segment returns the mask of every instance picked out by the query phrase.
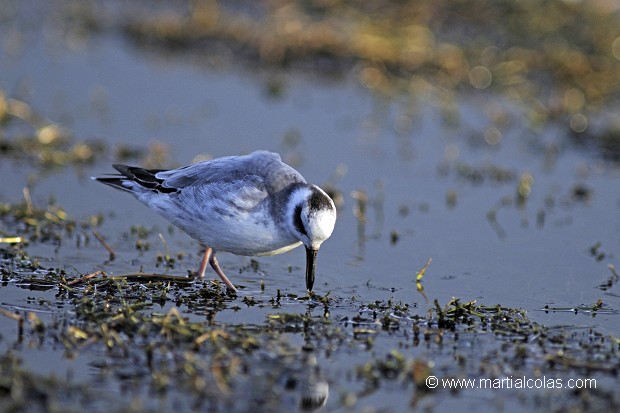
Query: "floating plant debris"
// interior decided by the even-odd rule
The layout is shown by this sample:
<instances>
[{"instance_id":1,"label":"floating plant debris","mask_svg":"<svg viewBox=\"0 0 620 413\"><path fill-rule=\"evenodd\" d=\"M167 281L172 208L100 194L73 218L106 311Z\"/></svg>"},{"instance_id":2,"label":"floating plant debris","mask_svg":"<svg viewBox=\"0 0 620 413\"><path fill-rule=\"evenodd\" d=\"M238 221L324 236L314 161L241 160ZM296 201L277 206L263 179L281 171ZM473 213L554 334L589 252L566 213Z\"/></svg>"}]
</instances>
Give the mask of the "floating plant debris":
<instances>
[{"instance_id":1,"label":"floating plant debris","mask_svg":"<svg viewBox=\"0 0 620 413\"><path fill-rule=\"evenodd\" d=\"M244 309L217 283L189 280L176 282L177 277L145 274L110 276L102 270L70 278L65 271L52 270L43 278L37 276L25 251L3 249L0 264L2 271L12 268L15 284L42 283L58 292L53 300L72 311L55 311L50 303L33 301L25 307L1 307L0 315L15 321L21 341L36 338L43 343L59 342L69 358L96 351L102 358L96 364L102 372L112 372L116 380L137 382L150 392L185 394L190 402L213 406L243 406L247 403L270 404L270 398L280 398L287 387L276 378L286 375L296 382L309 380L307 373L351 374L362 386L354 399L359 400L387 385L429 391L422 381L430 375L450 377L480 374L490 369L497 350L505 355L501 362L517 374L533 374L531 369L557 375L587 369L612 376L615 370L609 366L620 363L616 341L600 334L594 342L585 335L597 333L545 327L529 320L525 311L497 305L486 306L456 298L443 305L436 301L430 309L392 300L367 303L335 297L331 294L299 297L281 295L276 299L262 294L251 297L252 305ZM265 321L249 325L217 322L219 315L232 311L252 311L258 307L266 313ZM353 351L357 359L346 372L335 373L328 367L331 357L343 357ZM453 346L467 361L457 364L431 361L432 354L441 354ZM61 404L76 402L62 392L80 388L70 381L55 381ZM277 391L269 396L258 394L253 389L259 377ZM393 348L385 353L372 355L378 340L391 340ZM306 312L288 312L281 308L284 299L296 304L294 308L305 307ZM304 338L302 348L287 341L286 335L298 335ZM303 368L308 359L308 351L318 363L310 371ZM18 370L36 382L48 379ZM598 302L590 311L604 311L606 306ZM467 351L476 351L478 357L467 357ZM143 409L148 410L148 399L145 394ZM16 377L17 371L13 370L8 377Z\"/></svg>"}]
</instances>

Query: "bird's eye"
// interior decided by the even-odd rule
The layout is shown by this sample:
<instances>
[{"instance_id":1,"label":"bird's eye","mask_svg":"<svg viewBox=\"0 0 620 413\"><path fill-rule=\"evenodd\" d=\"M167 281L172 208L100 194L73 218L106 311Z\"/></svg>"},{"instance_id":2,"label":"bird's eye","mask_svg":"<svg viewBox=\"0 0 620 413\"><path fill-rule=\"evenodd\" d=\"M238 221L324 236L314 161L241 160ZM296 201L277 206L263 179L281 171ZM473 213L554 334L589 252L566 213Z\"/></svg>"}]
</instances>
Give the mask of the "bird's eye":
<instances>
[{"instance_id":1,"label":"bird's eye","mask_svg":"<svg viewBox=\"0 0 620 413\"><path fill-rule=\"evenodd\" d=\"M302 207L303 206L299 205L295 208L293 216L294 224L297 230L302 234L307 236L307 233L303 224L302 218L301 217L302 211Z\"/></svg>"}]
</instances>

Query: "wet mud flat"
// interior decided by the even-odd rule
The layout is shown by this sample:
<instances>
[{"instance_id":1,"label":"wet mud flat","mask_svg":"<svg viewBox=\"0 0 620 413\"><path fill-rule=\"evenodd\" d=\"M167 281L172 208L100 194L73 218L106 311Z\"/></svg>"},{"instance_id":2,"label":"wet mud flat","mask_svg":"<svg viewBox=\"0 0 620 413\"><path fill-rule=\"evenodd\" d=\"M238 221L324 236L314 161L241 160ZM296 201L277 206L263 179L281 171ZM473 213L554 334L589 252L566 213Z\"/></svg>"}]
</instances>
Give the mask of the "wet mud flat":
<instances>
[{"instance_id":1,"label":"wet mud flat","mask_svg":"<svg viewBox=\"0 0 620 413\"><path fill-rule=\"evenodd\" d=\"M82 275L63 262L61 268L44 258L32 258L26 250L49 237L66 242L90 238L94 244L89 254L115 253L99 241L91 225L77 225L69 218L50 213L51 207L23 212L26 202L2 217L5 224L30 240L8 246L4 236L0 269L2 277L1 328L2 405L4 410L53 411L168 411L173 408L189 411L314 410L344 411L380 408L396 411L405 408L446 408L454 403L478 406L481 398L490 401L495 409L526 410L530 409L602 411L617 408L619 400L614 390L620 359L618 339L578 325L544 326L529 319L525 310L453 299L446 303L428 302L423 286L427 266L418 272L418 296L413 301L369 300L368 295L335 293L296 295L261 281L256 291L241 283L239 295L230 294L220 281L195 280L183 275L114 271L115 260L108 261L104 269ZM618 313L601 302L577 308L545 308L541 311L580 313L591 317ZM139 246L160 237L133 230L129 240ZM258 261L240 270L239 276L262 276ZM157 265L172 266L171 256L150 255ZM607 284L612 288L619 280L613 267ZM463 379L473 388L458 388ZM137 248L119 256L140 254Z\"/></svg>"},{"instance_id":2,"label":"wet mud flat","mask_svg":"<svg viewBox=\"0 0 620 413\"><path fill-rule=\"evenodd\" d=\"M425 310L409 303L365 302L358 297L306 296L255 294L230 297L218 282L157 281L139 282L99 275L88 279L70 277L64 270L37 268L23 251L2 249L3 296L17 304L3 303L2 340L6 349L1 360L4 408L48 411L89 409L103 410L165 411L180 404L187 410L245 411L252 408L313 410L326 404L331 411L377 405L395 409L405 405L430 407L453 401L472 403L484 392L502 391L503 406L560 410L574 407L597 411L617 407L618 400L612 384L616 382L618 363L618 341L589 329L574 327L545 327L529 320L522 310L454 301ZM487 378L505 381L493 390L466 390L430 389L427 380L432 376L444 379ZM41 367L26 368L29 353L61 353L65 360L59 372L40 373ZM245 313L257 311L264 315L261 323L218 323L221 312L242 320ZM596 388L557 389L558 381L585 377L596 380ZM524 376L534 380L555 380L552 385L525 390L507 382ZM46 291L45 298L28 296L37 291ZM595 313L606 309L594 307L580 310ZM85 371L65 373L67 367Z\"/></svg>"}]
</instances>

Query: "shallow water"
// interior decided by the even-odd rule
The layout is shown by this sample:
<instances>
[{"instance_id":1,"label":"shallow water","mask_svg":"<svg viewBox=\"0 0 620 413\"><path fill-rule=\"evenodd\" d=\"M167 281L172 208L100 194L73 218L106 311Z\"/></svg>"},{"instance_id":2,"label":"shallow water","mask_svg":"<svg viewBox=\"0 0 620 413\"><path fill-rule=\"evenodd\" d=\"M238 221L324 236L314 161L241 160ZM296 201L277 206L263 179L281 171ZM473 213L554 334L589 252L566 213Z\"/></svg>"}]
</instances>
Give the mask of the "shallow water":
<instances>
[{"instance_id":1,"label":"shallow water","mask_svg":"<svg viewBox=\"0 0 620 413\"><path fill-rule=\"evenodd\" d=\"M619 246L620 169L586 149L573 146L570 138L557 128L531 129L515 107L488 93L463 93L459 98L458 124L447 122L440 107L423 100L387 99L374 96L356 83L353 74L340 78L319 78L297 70L265 71L234 63L219 67L182 55L167 56L137 48L116 35L105 34L84 40L75 51L58 38L49 19L42 30L25 25L21 47L10 53L6 44L0 52L0 89L29 103L41 114L68 127L77 140L102 139L112 148L123 143L142 148L159 141L168 151L167 166L190 163L198 153L215 157L265 149L279 152L311 182L336 188L344 196L334 234L323 246L318 257L316 292L337 298L329 316L335 320L355 315L356 304L390 299L413 305L423 316L436 298L442 304L452 297L527 310L529 318L546 326L567 325L579 330L592 328L604 335L619 337L617 284L605 292L597 287L611 276L607 264L614 263ZM161 272L154 257L166 249L156 235L149 236L150 250L137 253L129 227L142 226L163 233L171 253L186 253L171 272L181 276L199 264L198 245L179 231L169 232L169 225L132 198L91 181L89 176L110 172L114 156L110 152L91 165L62 168L43 173L24 162L0 157L0 172L5 177L0 202L19 202L30 175L38 175L31 191L35 204L43 204L53 195L71 216L81 219L100 212L107 218L99 230L118 255L109 263L107 253L95 240L80 249L67 242L60 247L34 243L26 250L41 259L43 267L61 267L76 275L102 270L115 275L143 270ZM217 323L259 325L273 312L306 312L307 304L294 298L284 299L278 310L267 304L277 291L303 296L303 250L259 260L259 272L238 270L249 265L250 258L221 254L219 260L233 282L242 287L235 312L229 308L216 314ZM91 362L105 357L100 350L84 351L71 361L58 344L15 343L16 327L14 321L0 318L1 348L18 352L34 372L96 382L101 372ZM327 410L347 410L341 396L360 387L357 381L341 377L344 368L383 356L408 339L400 334L378 333L371 352L354 349L339 352L337 360L320 354L318 362L331 387ZM9 284L0 288L0 301L5 309L39 309L36 299L54 300L55 291L32 291ZM410 403L411 396L386 387L361 400L357 406L378 406L396 411ZM466 393L440 398L434 410L446 412L462 401L475 408L488 404L490 394ZM492 125L490 115L500 111L511 119L498 144L487 144L481 135ZM592 306L601 298L607 311L597 313L541 311L545 307ZM531 192L520 207L516 201L518 182L526 173L532 176ZM356 214L355 190L368 194L367 218L362 222ZM416 289L415 274L432 256L432 261L422 281L429 303ZM498 410L527 410L518 401L518 392L511 392ZM429 349L411 353L449 361L451 355L445 350ZM512 178L497 182L487 170L490 165L512 173ZM294 347L304 344L301 334L289 333L282 338ZM101 388L132 400L109 379ZM39 316L46 322L66 310L53 307ZM268 94L270 81L282 83L281 97ZM299 395L292 391L276 409L282 411ZM589 250L599 242L604 257L598 261ZM590 193L581 199L573 194L579 184ZM204 320L204 313L197 311L186 314L191 320ZM254 297L260 305L239 304L244 297ZM489 220L489 211L496 211L496 221ZM4 35L15 30L3 24ZM152 310L167 312L169 304ZM476 349L464 352L476 358ZM484 339L482 348L494 347Z\"/></svg>"}]
</instances>

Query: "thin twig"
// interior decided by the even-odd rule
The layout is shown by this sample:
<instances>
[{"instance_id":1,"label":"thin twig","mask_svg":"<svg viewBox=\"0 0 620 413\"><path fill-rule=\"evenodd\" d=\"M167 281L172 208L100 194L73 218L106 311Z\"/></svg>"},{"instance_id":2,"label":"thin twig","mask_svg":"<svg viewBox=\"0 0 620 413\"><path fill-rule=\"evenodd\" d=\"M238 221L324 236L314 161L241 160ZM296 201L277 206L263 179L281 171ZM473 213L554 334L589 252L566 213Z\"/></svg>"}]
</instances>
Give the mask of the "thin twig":
<instances>
[{"instance_id":1,"label":"thin twig","mask_svg":"<svg viewBox=\"0 0 620 413\"><path fill-rule=\"evenodd\" d=\"M30 217L33 213L34 209L32 200L29 188L28 187L24 187L22 191L26 203L27 213Z\"/></svg>"},{"instance_id":2,"label":"thin twig","mask_svg":"<svg viewBox=\"0 0 620 413\"><path fill-rule=\"evenodd\" d=\"M428 267L432 261L432 257L430 257L427 261L425 265L417 272L416 276L416 280L417 282L421 281Z\"/></svg>"},{"instance_id":3,"label":"thin twig","mask_svg":"<svg viewBox=\"0 0 620 413\"><path fill-rule=\"evenodd\" d=\"M9 237L0 237L0 243L6 243L11 244L20 243L24 241L23 237L19 236L11 236Z\"/></svg>"},{"instance_id":4,"label":"thin twig","mask_svg":"<svg viewBox=\"0 0 620 413\"><path fill-rule=\"evenodd\" d=\"M170 261L170 253L169 248L167 242L162 233L158 233L158 235L163 245L165 251L164 258L164 263L167 265L169 265Z\"/></svg>"},{"instance_id":5,"label":"thin twig","mask_svg":"<svg viewBox=\"0 0 620 413\"><path fill-rule=\"evenodd\" d=\"M86 281L86 280L94 278L98 276L103 275L104 279L108 275L103 271L100 270L86 275L76 279L67 282L65 285L70 286Z\"/></svg>"},{"instance_id":6,"label":"thin twig","mask_svg":"<svg viewBox=\"0 0 620 413\"><path fill-rule=\"evenodd\" d=\"M0 308L0 314L18 322L18 336L20 340L20 342L23 335L23 333L24 317L16 313L7 310L2 308Z\"/></svg>"},{"instance_id":7,"label":"thin twig","mask_svg":"<svg viewBox=\"0 0 620 413\"><path fill-rule=\"evenodd\" d=\"M65 284L68 286L72 286L91 279L94 282L99 282L107 280L134 279L141 280L139 279L152 280L170 281L179 282L192 282L195 277L186 277L152 273L148 273L140 272L115 275L109 275L103 271L98 271L70 281ZM101 275L103 276L100 278L95 278Z\"/></svg>"},{"instance_id":8,"label":"thin twig","mask_svg":"<svg viewBox=\"0 0 620 413\"><path fill-rule=\"evenodd\" d=\"M110 261L113 261L115 258L115 253L113 249L109 246L103 238L97 231L93 230L92 232L95 237L103 246L108 252Z\"/></svg>"},{"instance_id":9,"label":"thin twig","mask_svg":"<svg viewBox=\"0 0 620 413\"><path fill-rule=\"evenodd\" d=\"M23 321L23 317L22 316L18 314L7 310L2 308L0 308L0 314L4 316L19 322L19 321Z\"/></svg>"},{"instance_id":10,"label":"thin twig","mask_svg":"<svg viewBox=\"0 0 620 413\"><path fill-rule=\"evenodd\" d=\"M150 273L136 272L138 273L133 273L116 275L107 277L110 279L147 279L164 280L180 282L190 282L194 280L194 277L189 277L169 275L164 274Z\"/></svg>"}]
</instances>

